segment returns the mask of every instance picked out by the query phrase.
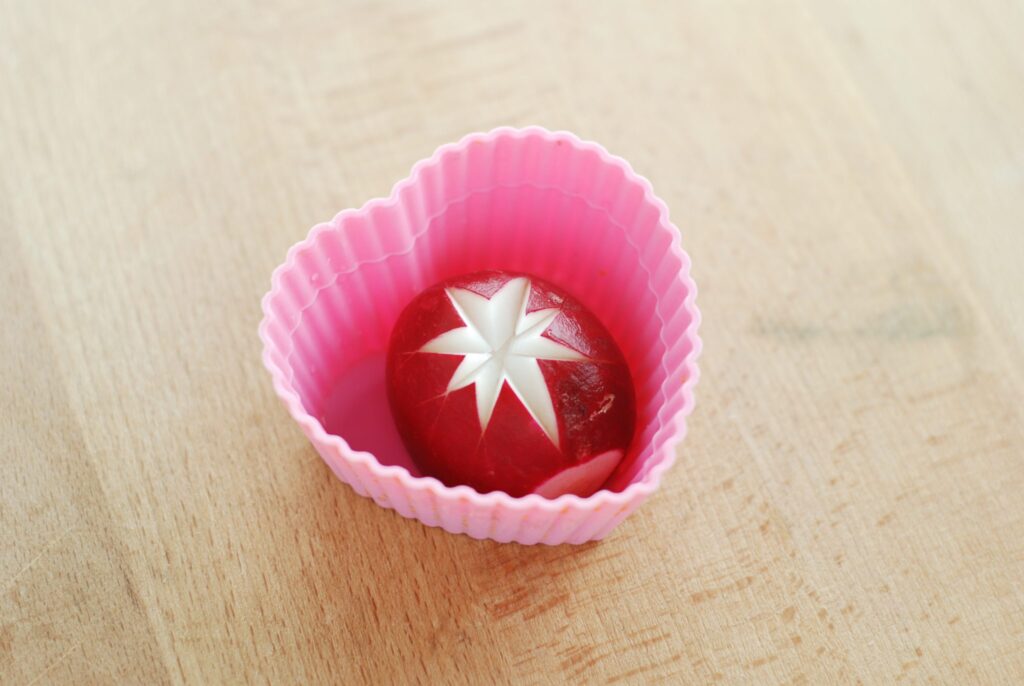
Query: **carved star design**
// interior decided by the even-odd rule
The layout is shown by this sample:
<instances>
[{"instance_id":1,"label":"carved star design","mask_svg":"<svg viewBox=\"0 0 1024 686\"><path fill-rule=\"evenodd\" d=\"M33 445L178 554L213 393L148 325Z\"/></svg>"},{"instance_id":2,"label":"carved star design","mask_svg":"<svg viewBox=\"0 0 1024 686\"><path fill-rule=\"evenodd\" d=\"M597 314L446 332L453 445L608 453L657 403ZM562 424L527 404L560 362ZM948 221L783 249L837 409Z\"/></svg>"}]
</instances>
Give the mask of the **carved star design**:
<instances>
[{"instance_id":1,"label":"carved star design","mask_svg":"<svg viewBox=\"0 0 1024 686\"><path fill-rule=\"evenodd\" d=\"M464 356L447 385L448 393L475 384L477 412L482 429L486 430L503 385L507 383L536 422L555 445L559 445L558 427L553 401L537 360L578 361L588 359L584 354L542 335L551 325L561 310L556 308L549 308L526 313L532 286L528 278L518 277L507 282L489 299L468 290L452 287L445 291L465 326L447 331L426 343L419 352Z\"/></svg>"}]
</instances>

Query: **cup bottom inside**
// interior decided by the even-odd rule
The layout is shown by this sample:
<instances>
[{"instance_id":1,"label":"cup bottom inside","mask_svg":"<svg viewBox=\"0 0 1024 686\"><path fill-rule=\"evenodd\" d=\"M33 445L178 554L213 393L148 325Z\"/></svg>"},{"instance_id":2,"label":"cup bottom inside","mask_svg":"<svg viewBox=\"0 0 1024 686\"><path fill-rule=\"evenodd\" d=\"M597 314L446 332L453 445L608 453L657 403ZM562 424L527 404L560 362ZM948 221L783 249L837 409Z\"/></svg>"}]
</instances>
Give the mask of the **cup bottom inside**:
<instances>
[{"instance_id":1,"label":"cup bottom inside","mask_svg":"<svg viewBox=\"0 0 1024 686\"><path fill-rule=\"evenodd\" d=\"M358 362L341 374L324 398L320 420L328 433L343 437L353 449L372 453L381 464L405 467L413 476L422 476L405 448L393 419L388 401L386 382L386 351L379 351Z\"/></svg>"}]
</instances>

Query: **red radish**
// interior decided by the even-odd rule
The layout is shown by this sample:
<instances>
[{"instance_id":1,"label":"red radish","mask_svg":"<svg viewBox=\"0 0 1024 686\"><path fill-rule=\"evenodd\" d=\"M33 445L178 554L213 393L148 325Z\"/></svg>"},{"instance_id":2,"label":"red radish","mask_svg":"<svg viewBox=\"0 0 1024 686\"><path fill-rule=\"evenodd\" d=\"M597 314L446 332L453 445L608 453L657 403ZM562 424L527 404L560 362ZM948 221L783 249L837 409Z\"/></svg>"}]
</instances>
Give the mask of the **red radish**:
<instances>
[{"instance_id":1,"label":"red radish","mask_svg":"<svg viewBox=\"0 0 1024 686\"><path fill-rule=\"evenodd\" d=\"M482 493L499 490L516 497L536 492L550 499L569 492L586 497L601 487L625 455L634 432L635 406L631 375L619 349L597 318L570 296L551 284L530 276L500 272L481 272L448 280L424 290L402 311L391 335L387 366L388 397L403 441L420 470L450 486L465 484Z\"/></svg>"}]
</instances>

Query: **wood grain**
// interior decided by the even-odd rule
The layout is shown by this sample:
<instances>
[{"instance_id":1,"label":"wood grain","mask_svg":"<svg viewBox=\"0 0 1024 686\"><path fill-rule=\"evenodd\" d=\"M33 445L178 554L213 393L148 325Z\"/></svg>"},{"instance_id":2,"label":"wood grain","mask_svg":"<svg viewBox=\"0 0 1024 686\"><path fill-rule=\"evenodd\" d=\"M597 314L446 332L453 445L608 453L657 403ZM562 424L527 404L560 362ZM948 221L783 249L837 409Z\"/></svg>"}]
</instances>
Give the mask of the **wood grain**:
<instances>
[{"instance_id":1,"label":"wood grain","mask_svg":"<svg viewBox=\"0 0 1024 686\"><path fill-rule=\"evenodd\" d=\"M874 683L1020 683L1024 678L1024 277L1024 42L1024 11L1018 2L904 2L407 4L12 2L0 11L0 348L2 476L0 480L0 680L4 683ZM628 158L670 205L696 267L706 342L698 407L678 465L657 496L601 544L555 548L504 546L446 534L382 510L336 481L280 407L259 361L259 303L272 269L313 223L381 194L439 143L505 123L570 129Z\"/></svg>"}]
</instances>

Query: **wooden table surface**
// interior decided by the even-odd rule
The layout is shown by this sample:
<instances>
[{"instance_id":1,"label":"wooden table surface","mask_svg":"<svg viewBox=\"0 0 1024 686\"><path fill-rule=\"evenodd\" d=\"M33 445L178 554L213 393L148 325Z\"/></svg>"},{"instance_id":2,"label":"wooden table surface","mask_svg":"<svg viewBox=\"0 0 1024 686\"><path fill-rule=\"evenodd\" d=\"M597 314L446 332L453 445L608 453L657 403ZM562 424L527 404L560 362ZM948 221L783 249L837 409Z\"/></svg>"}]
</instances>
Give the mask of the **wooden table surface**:
<instances>
[{"instance_id":1,"label":"wooden table surface","mask_svg":"<svg viewBox=\"0 0 1024 686\"><path fill-rule=\"evenodd\" d=\"M0 10L0 449L0 683L76 683L808 683L1022 683L1024 672L1024 9L1019 2L910 1L454 4L20 2ZM689 436L661 491L601 544L550 548L484 543L410 522L359 497L332 476L277 401L261 363L256 329L271 271L312 224L381 194L437 146L470 131L532 123L571 130L629 159L671 207L701 287L703 374Z\"/></svg>"}]
</instances>

